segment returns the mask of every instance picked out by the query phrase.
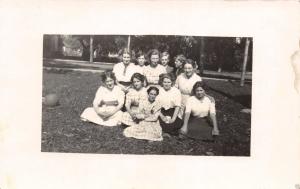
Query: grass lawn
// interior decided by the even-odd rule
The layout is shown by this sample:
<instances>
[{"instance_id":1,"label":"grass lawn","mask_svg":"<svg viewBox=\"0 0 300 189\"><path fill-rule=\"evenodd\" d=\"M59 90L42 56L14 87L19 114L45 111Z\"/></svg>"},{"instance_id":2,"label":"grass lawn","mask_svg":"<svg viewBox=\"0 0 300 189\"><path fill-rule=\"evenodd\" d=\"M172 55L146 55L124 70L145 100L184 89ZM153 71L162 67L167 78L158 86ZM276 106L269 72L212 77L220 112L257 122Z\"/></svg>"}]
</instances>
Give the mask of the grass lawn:
<instances>
[{"instance_id":1,"label":"grass lawn","mask_svg":"<svg viewBox=\"0 0 300 189\"><path fill-rule=\"evenodd\" d=\"M151 142L124 137L122 133L123 127L105 127L80 121L80 115L85 108L91 106L97 89L101 85L99 74L87 72L43 71L43 96L50 93L56 93L60 98L60 105L55 107L48 107L43 105L42 114L42 152L49 152L93 153L116 154L151 154L206 155L237 156L250 156L251 114L241 113L241 109L248 108L251 104L251 84L248 84L244 87L239 87L238 82L231 82L212 80L205 80L210 88L207 93L215 98L216 102L217 116L220 132L220 136L216 138L214 142L205 142L187 138L167 137L161 142Z\"/></svg>"}]
</instances>

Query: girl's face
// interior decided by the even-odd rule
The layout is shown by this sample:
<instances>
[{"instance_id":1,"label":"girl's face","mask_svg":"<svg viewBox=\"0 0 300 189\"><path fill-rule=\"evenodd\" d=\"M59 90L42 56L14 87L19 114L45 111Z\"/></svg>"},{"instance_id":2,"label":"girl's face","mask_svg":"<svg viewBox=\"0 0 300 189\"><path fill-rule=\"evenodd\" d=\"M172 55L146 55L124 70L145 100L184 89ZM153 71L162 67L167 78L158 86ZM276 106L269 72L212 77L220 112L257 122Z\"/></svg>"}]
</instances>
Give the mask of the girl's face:
<instances>
[{"instance_id":1,"label":"girl's face","mask_svg":"<svg viewBox=\"0 0 300 189\"><path fill-rule=\"evenodd\" d=\"M161 59L161 64L164 66L168 65L169 61L169 57L167 56L163 56Z\"/></svg>"},{"instance_id":2,"label":"girl's face","mask_svg":"<svg viewBox=\"0 0 300 189\"><path fill-rule=\"evenodd\" d=\"M195 92L195 96L199 99L202 99L205 95L205 90L201 87L197 87L199 88L196 88Z\"/></svg>"},{"instance_id":3,"label":"girl's face","mask_svg":"<svg viewBox=\"0 0 300 189\"><path fill-rule=\"evenodd\" d=\"M175 66L176 68L180 68L182 66L182 62L178 59L180 58L176 58L175 61Z\"/></svg>"},{"instance_id":4,"label":"girl's face","mask_svg":"<svg viewBox=\"0 0 300 189\"><path fill-rule=\"evenodd\" d=\"M146 60L144 54L143 56L139 56L138 58L138 62L139 66L144 66Z\"/></svg>"},{"instance_id":5,"label":"girl's face","mask_svg":"<svg viewBox=\"0 0 300 189\"><path fill-rule=\"evenodd\" d=\"M156 90L151 90L148 95L148 99L150 102L154 102L156 98L157 94Z\"/></svg>"},{"instance_id":6,"label":"girl's face","mask_svg":"<svg viewBox=\"0 0 300 189\"><path fill-rule=\"evenodd\" d=\"M125 53L124 55L123 53L122 60L123 58L123 62L126 66L127 65L130 63L130 58L131 58L130 54Z\"/></svg>"},{"instance_id":7,"label":"girl's face","mask_svg":"<svg viewBox=\"0 0 300 189\"><path fill-rule=\"evenodd\" d=\"M114 80L111 78L107 78L105 82L106 87L109 89L113 89L114 87Z\"/></svg>"},{"instance_id":8,"label":"girl's face","mask_svg":"<svg viewBox=\"0 0 300 189\"><path fill-rule=\"evenodd\" d=\"M141 89L142 85L142 83L139 79L135 78L133 78L133 85L136 90L137 90Z\"/></svg>"},{"instance_id":9,"label":"girl's face","mask_svg":"<svg viewBox=\"0 0 300 189\"><path fill-rule=\"evenodd\" d=\"M190 64L185 64L184 67L184 73L185 73L187 77L191 77L193 75L194 71L193 66Z\"/></svg>"},{"instance_id":10,"label":"girl's face","mask_svg":"<svg viewBox=\"0 0 300 189\"><path fill-rule=\"evenodd\" d=\"M164 78L162 82L162 85L165 90L170 90L172 86L172 81L168 78Z\"/></svg>"},{"instance_id":11,"label":"girl's face","mask_svg":"<svg viewBox=\"0 0 300 189\"><path fill-rule=\"evenodd\" d=\"M151 66L156 67L159 61L159 55L151 55L150 59L151 65Z\"/></svg>"}]
</instances>

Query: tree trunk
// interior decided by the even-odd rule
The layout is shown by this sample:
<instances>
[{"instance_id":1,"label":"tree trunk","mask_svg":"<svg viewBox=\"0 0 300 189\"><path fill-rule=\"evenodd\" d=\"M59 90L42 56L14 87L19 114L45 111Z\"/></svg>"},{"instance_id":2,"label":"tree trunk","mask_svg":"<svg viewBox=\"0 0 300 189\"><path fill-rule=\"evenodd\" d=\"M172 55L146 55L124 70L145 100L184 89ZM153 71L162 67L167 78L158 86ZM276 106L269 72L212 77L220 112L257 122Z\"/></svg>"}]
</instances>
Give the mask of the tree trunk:
<instances>
[{"instance_id":1,"label":"tree trunk","mask_svg":"<svg viewBox=\"0 0 300 189\"><path fill-rule=\"evenodd\" d=\"M199 69L200 75L202 75L204 71L204 59L205 55L204 54L205 42L204 37L200 37L199 54L200 52L199 57Z\"/></svg>"}]
</instances>

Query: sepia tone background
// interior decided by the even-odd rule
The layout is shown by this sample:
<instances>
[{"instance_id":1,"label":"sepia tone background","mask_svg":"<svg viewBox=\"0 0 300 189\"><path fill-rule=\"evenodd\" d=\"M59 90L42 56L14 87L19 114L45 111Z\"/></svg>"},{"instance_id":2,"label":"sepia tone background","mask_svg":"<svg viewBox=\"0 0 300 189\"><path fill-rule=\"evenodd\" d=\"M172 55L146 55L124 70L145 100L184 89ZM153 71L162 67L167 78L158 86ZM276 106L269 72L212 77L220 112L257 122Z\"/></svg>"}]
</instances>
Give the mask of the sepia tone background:
<instances>
[{"instance_id":1,"label":"sepia tone background","mask_svg":"<svg viewBox=\"0 0 300 189\"><path fill-rule=\"evenodd\" d=\"M90 1L86 2L54 1L33 2L2 1L0 6L1 32L2 39L0 48L1 52L1 89L0 180L1 188L129 188L265 188L294 188L299 181L300 154L299 99L293 87L294 76L290 61L291 54L297 49L300 36L299 19L299 3L295 1L287 2L193 2L147 2L115 1L110 3ZM42 77L42 42L44 33L51 34L63 33L88 34L159 34L220 36L253 36L253 88L251 157L196 157L174 156L150 156L47 153L40 153Z\"/></svg>"}]
</instances>

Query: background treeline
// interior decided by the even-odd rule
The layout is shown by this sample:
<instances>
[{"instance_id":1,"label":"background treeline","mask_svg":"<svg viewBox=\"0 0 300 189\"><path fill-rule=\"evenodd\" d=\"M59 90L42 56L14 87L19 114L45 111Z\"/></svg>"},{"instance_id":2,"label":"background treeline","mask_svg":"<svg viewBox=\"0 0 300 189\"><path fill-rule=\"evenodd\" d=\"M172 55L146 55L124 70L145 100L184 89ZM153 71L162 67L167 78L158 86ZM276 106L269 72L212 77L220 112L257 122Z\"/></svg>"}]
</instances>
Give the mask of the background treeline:
<instances>
[{"instance_id":1,"label":"background treeline","mask_svg":"<svg viewBox=\"0 0 300 189\"><path fill-rule=\"evenodd\" d=\"M188 58L195 60L198 64L200 69L219 71L241 71L244 55L246 38L240 37L210 37L188 36L162 35L133 35L129 37L128 35L93 35L93 62L105 62L114 63L119 62L118 53L122 48L130 46L133 52L133 60L135 57L135 53L141 50L147 53L151 49L155 48L161 51L169 51L171 58L171 67L174 62L173 56L174 57L179 54L183 54ZM90 35L44 35L44 52L43 54L44 58L56 58L76 60L90 60ZM250 40L250 45L248 53L247 71L252 71L252 60L253 42L251 37Z\"/></svg>"}]
</instances>

